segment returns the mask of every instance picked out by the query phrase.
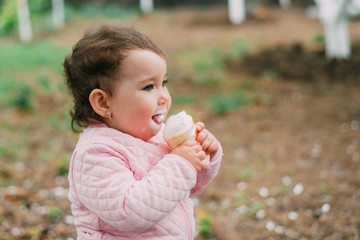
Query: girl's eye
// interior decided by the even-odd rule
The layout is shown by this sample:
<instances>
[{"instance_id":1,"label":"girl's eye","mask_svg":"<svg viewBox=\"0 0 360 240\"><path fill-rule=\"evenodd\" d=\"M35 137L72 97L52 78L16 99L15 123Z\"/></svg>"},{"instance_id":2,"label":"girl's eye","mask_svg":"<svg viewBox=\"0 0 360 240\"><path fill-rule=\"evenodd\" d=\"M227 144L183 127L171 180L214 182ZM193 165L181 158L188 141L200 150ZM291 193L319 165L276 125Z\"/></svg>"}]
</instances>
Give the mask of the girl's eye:
<instances>
[{"instance_id":1,"label":"girl's eye","mask_svg":"<svg viewBox=\"0 0 360 240\"><path fill-rule=\"evenodd\" d=\"M146 91L151 91L153 89L153 85L147 85L147 86L142 89Z\"/></svg>"},{"instance_id":2,"label":"girl's eye","mask_svg":"<svg viewBox=\"0 0 360 240\"><path fill-rule=\"evenodd\" d=\"M165 86L167 84L168 80L164 80L162 84L162 86Z\"/></svg>"}]
</instances>

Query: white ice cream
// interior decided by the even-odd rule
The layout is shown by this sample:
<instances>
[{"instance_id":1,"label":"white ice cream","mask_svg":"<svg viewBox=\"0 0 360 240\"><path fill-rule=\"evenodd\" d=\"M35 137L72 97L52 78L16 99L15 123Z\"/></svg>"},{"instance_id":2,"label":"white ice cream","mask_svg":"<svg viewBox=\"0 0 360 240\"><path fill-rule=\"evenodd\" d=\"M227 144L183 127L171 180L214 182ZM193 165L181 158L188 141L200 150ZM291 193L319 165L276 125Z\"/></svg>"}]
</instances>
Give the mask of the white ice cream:
<instances>
[{"instance_id":1,"label":"white ice cream","mask_svg":"<svg viewBox=\"0 0 360 240\"><path fill-rule=\"evenodd\" d=\"M170 116L166 122L165 128L163 134L165 139L175 138L180 135L181 135L186 131L188 131L188 129L192 128L192 130L191 134L194 134L190 137L195 137L196 131L196 130L192 117L185 112L185 111L180 112L180 113Z\"/></svg>"},{"instance_id":2,"label":"white ice cream","mask_svg":"<svg viewBox=\"0 0 360 240\"><path fill-rule=\"evenodd\" d=\"M183 111L175 115L170 116L166 122L164 130L163 136L165 140L171 148L174 148L181 144L185 141L189 139L195 139L197 133L196 132L196 127L193 120L191 116L185 113L187 112ZM207 164L209 164L210 160L210 156L208 153L203 161Z\"/></svg>"}]
</instances>

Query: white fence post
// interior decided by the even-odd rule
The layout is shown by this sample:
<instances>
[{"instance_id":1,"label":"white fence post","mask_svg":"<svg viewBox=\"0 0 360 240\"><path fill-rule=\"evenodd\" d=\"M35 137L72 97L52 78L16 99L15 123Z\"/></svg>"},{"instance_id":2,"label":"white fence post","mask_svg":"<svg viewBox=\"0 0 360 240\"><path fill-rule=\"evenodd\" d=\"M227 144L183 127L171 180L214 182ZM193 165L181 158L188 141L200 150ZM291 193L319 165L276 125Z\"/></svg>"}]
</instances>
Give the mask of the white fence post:
<instances>
[{"instance_id":1,"label":"white fence post","mask_svg":"<svg viewBox=\"0 0 360 240\"><path fill-rule=\"evenodd\" d=\"M52 0L52 19L53 25L55 29L58 29L64 26L65 24L65 17L64 4L64 0Z\"/></svg>"},{"instance_id":2,"label":"white fence post","mask_svg":"<svg viewBox=\"0 0 360 240\"><path fill-rule=\"evenodd\" d=\"M148 13L153 11L154 7L153 0L140 0L140 8L143 13Z\"/></svg>"},{"instance_id":3,"label":"white fence post","mask_svg":"<svg viewBox=\"0 0 360 240\"><path fill-rule=\"evenodd\" d=\"M232 24L239 24L243 22L245 20L246 16L245 0L228 0L228 5L229 19Z\"/></svg>"},{"instance_id":4,"label":"white fence post","mask_svg":"<svg viewBox=\"0 0 360 240\"><path fill-rule=\"evenodd\" d=\"M29 7L28 6L27 0L17 0L17 12L19 31L21 43L22 42L28 43L32 41L32 29L30 19Z\"/></svg>"},{"instance_id":5,"label":"white fence post","mask_svg":"<svg viewBox=\"0 0 360 240\"><path fill-rule=\"evenodd\" d=\"M327 58L348 58L351 54L351 49L348 30L348 16L346 12L346 6L352 1L346 0L315 0L318 8L319 13L319 17L323 24L325 29L326 53Z\"/></svg>"}]
</instances>

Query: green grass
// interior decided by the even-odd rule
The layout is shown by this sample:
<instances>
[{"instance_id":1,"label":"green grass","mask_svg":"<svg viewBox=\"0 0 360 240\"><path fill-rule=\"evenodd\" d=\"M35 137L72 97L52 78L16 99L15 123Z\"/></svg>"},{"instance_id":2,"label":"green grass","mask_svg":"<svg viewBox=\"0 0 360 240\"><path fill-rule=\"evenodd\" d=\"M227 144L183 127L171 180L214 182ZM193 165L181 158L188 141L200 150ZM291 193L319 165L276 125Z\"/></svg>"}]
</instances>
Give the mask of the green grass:
<instances>
[{"instance_id":1,"label":"green grass","mask_svg":"<svg viewBox=\"0 0 360 240\"><path fill-rule=\"evenodd\" d=\"M176 96L172 97L172 102L175 104L192 104L196 102L197 100L197 98L192 96L182 95L178 96Z\"/></svg>"},{"instance_id":2,"label":"green grass","mask_svg":"<svg viewBox=\"0 0 360 240\"><path fill-rule=\"evenodd\" d=\"M140 14L140 10L138 7L134 7L120 4L106 4L103 6L92 4L86 4L85 7L78 8L70 6L67 6L65 11L66 15L66 19L81 18L91 19L94 18L103 17L109 19L124 19L136 15Z\"/></svg>"},{"instance_id":3,"label":"green grass","mask_svg":"<svg viewBox=\"0 0 360 240\"><path fill-rule=\"evenodd\" d=\"M210 217L204 217L199 219L200 223L199 224L199 230L201 235L207 238L209 238L211 237L213 233L211 228L212 218Z\"/></svg>"},{"instance_id":4,"label":"green grass","mask_svg":"<svg viewBox=\"0 0 360 240\"><path fill-rule=\"evenodd\" d=\"M316 34L312 39L312 42L316 44L321 44L325 43L325 38L323 34L321 33Z\"/></svg>"},{"instance_id":5,"label":"green grass","mask_svg":"<svg viewBox=\"0 0 360 240\"><path fill-rule=\"evenodd\" d=\"M41 42L37 42L33 44L27 45L18 43L4 44L0 45L0 71L2 75L13 74L19 71L24 71L33 74L38 69L42 67L46 67L57 73L62 73L62 63L69 50L55 45L48 42L43 41Z\"/></svg>"},{"instance_id":6,"label":"green grass","mask_svg":"<svg viewBox=\"0 0 360 240\"><path fill-rule=\"evenodd\" d=\"M49 210L49 213L48 214L50 219L54 221L59 219L61 218L63 214L61 210L57 207L55 206L51 206Z\"/></svg>"},{"instance_id":7,"label":"green grass","mask_svg":"<svg viewBox=\"0 0 360 240\"><path fill-rule=\"evenodd\" d=\"M27 45L17 43L3 44L0 45L0 73L0 106L5 107L15 107L24 110L28 110L32 109L32 100L34 96L34 89L39 88L44 92L50 95L52 91L64 91L65 89L64 83L61 76L63 69L61 64L68 50L45 41ZM57 76L55 80L51 79L51 76Z\"/></svg>"},{"instance_id":8,"label":"green grass","mask_svg":"<svg viewBox=\"0 0 360 240\"><path fill-rule=\"evenodd\" d=\"M250 200L251 199L250 195L249 195L246 193L241 193L237 195L236 198L236 202L242 204L247 204Z\"/></svg>"},{"instance_id":9,"label":"green grass","mask_svg":"<svg viewBox=\"0 0 360 240\"><path fill-rule=\"evenodd\" d=\"M235 109L241 106L245 106L251 104L253 100L250 96L245 93L241 90L242 89L229 93L225 95L214 96L208 99L208 107L210 111L211 112L215 114L222 115L223 115L234 109Z\"/></svg>"},{"instance_id":10,"label":"green grass","mask_svg":"<svg viewBox=\"0 0 360 240\"><path fill-rule=\"evenodd\" d=\"M245 40L241 38L235 38L232 42L230 48L230 50L225 54L228 56L225 56L231 60L234 60L240 58L249 54L251 49L250 48L250 44Z\"/></svg>"},{"instance_id":11,"label":"green grass","mask_svg":"<svg viewBox=\"0 0 360 240\"><path fill-rule=\"evenodd\" d=\"M223 76L223 72L226 66L224 55L220 49L216 48L213 48L207 51L201 52L194 64L193 67L195 71L195 75L194 79L196 83L204 85L217 85L222 82Z\"/></svg>"},{"instance_id":12,"label":"green grass","mask_svg":"<svg viewBox=\"0 0 360 240\"><path fill-rule=\"evenodd\" d=\"M0 106L3 107L15 107L24 110L30 110L32 107L31 100L33 93L32 95L32 90L30 86L26 83L19 80L5 79L1 79L0 82Z\"/></svg>"},{"instance_id":13,"label":"green grass","mask_svg":"<svg viewBox=\"0 0 360 240\"><path fill-rule=\"evenodd\" d=\"M136 7L123 4L106 4L102 6L94 4L85 4L81 7L75 7L66 3L65 4L65 21L70 21L76 18L90 19L102 17L109 19L124 19L141 13L137 4ZM52 26L51 5L51 1L47 0L32 0L28 1L32 26L34 33L48 31L55 31L54 27ZM16 11L16 1L12 0L5 0L3 4L0 7L0 35L14 34L17 30L17 23L18 21Z\"/></svg>"}]
</instances>

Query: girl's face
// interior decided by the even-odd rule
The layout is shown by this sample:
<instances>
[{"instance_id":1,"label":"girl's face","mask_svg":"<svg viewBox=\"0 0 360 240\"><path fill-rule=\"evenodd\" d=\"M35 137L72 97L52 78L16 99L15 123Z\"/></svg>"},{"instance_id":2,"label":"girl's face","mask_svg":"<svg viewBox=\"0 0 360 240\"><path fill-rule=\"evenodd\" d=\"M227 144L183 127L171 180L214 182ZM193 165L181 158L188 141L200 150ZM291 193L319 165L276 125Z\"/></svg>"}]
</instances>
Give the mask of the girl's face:
<instances>
[{"instance_id":1,"label":"girl's face","mask_svg":"<svg viewBox=\"0 0 360 240\"><path fill-rule=\"evenodd\" d=\"M148 50L139 50L131 50L128 55L124 60L122 64L118 82L114 85L113 93L108 102L109 109L112 114L112 118L107 120L107 124L111 127L145 141L157 134L161 127L161 125L166 117L171 105L171 97L165 84L167 80L167 65L165 59L153 52Z\"/></svg>"}]
</instances>

